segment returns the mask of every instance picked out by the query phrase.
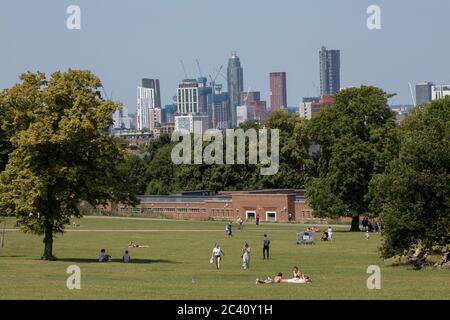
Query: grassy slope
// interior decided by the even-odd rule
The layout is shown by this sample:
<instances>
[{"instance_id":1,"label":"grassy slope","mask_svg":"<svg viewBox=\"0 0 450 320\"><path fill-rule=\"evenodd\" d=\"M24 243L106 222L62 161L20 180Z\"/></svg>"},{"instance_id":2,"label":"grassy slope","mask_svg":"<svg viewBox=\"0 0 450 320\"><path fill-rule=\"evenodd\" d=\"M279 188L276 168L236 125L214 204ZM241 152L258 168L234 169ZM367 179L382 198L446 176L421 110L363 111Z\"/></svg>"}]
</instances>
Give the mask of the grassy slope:
<instances>
[{"instance_id":1,"label":"grassy slope","mask_svg":"<svg viewBox=\"0 0 450 320\"><path fill-rule=\"evenodd\" d=\"M246 225L244 231L235 230L234 238L226 238L223 231L225 226L223 222L165 221L85 218L81 220L77 230L163 230L156 232L69 232L55 240L54 254L61 260L54 262L39 261L43 248L42 239L19 232L7 232L5 246L0 252L0 299L450 299L450 275L448 271L430 269L415 271L406 266L394 266L389 262L385 263L378 256L377 251L380 241L380 235L373 235L369 241L365 240L363 233L346 233L347 228L336 228L334 235L335 241L331 243L319 242L315 245L305 246L295 244L296 233L305 228L292 225ZM257 286L253 283L257 277L264 278L280 271L289 276L294 265L298 266L315 281L310 285L277 285ZM120 258L130 239L151 247L130 249L134 264L124 264L119 262L105 263L96 262L99 249L104 248L116 259ZM67 290L66 285L66 267L73 264L80 266L82 274L81 290ZM370 265L381 266L382 290L367 290L366 285L366 268ZM218 271L208 262L214 241L219 241L225 253L222 269ZM252 247L251 269L246 271L241 269L240 250L245 240ZM268 233L272 243L270 261L262 261L262 237L263 233ZM203 232L197 232L192 230L208 230ZM10 228L13 221L8 220ZM182 232L169 230L187 230Z\"/></svg>"}]
</instances>

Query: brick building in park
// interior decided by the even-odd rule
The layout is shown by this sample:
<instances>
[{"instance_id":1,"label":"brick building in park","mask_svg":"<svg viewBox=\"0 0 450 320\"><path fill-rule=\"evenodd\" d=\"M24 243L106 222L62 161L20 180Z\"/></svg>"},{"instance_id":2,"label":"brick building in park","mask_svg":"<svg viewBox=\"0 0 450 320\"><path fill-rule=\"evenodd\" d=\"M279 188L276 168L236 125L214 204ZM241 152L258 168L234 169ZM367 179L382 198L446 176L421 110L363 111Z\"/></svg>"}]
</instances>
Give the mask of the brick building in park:
<instances>
[{"instance_id":1,"label":"brick building in park","mask_svg":"<svg viewBox=\"0 0 450 320\"><path fill-rule=\"evenodd\" d=\"M300 222L317 221L321 219L313 217L311 208L305 202L304 196L305 190L283 189L270 189L266 190L240 191L225 191L217 193L210 191L199 191L175 193L168 196L137 196L141 203L135 207L130 207L120 204L107 205L100 210L106 213L117 212L121 214L130 215L155 216L176 219L213 220L234 220L239 216L245 220L253 220L259 213L260 220L268 222L287 222L290 212L292 216L292 221Z\"/></svg>"}]
</instances>

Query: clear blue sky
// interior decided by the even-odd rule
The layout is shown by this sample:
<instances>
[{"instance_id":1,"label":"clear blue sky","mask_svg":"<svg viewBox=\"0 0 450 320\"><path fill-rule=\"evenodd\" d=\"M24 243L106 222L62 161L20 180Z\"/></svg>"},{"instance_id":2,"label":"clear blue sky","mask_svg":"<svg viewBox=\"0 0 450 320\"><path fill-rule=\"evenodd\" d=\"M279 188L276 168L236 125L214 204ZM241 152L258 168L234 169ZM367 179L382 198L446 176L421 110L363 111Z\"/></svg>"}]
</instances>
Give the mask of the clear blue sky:
<instances>
[{"instance_id":1,"label":"clear blue sky","mask_svg":"<svg viewBox=\"0 0 450 320\"><path fill-rule=\"evenodd\" d=\"M236 50L244 69L244 87L261 92L263 98L268 99L268 72L273 71L287 71L288 105L297 105L303 96L317 95L314 83L319 86L319 71L318 52L322 45L341 50L341 86L368 84L379 86L389 92L399 94L390 103L411 103L408 83L429 80L438 83L450 84L450 1L446 0L272 0L120 0L42 0L38 1L2 0L0 4L0 88L9 87L18 81L18 75L26 70L50 72L70 68L90 69L101 78L108 92L113 92L113 98L125 103L131 111L135 111L136 89L142 77L160 78L163 104L171 102L177 85L184 76L179 61L183 59L190 76L198 77L195 59L199 59L203 74L212 74L217 67L226 63L231 50ZM381 7L382 29L372 31L366 28L366 8L374 3ZM66 26L66 8L73 3L81 7L82 30L68 30Z\"/></svg>"}]
</instances>

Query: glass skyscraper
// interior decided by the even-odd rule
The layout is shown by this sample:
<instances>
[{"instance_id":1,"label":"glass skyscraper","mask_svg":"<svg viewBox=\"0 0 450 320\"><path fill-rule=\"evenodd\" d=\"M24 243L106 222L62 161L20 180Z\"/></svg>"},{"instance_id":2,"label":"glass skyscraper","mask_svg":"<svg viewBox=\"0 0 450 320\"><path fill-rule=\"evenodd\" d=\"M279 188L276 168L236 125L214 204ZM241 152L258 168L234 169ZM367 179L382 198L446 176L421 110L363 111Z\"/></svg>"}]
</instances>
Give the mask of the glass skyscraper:
<instances>
[{"instance_id":1,"label":"glass skyscraper","mask_svg":"<svg viewBox=\"0 0 450 320\"><path fill-rule=\"evenodd\" d=\"M236 113L236 108L242 104L241 94L243 90L243 70L241 66L240 60L236 54L236 52L232 52L232 54L228 61L227 78L228 92L230 101L231 115L231 122L232 126L235 126L237 122Z\"/></svg>"},{"instance_id":2,"label":"glass skyscraper","mask_svg":"<svg viewBox=\"0 0 450 320\"><path fill-rule=\"evenodd\" d=\"M416 94L416 105L422 105L428 103L432 100L432 88L434 84L430 82L421 82L417 84L415 90Z\"/></svg>"},{"instance_id":3,"label":"glass skyscraper","mask_svg":"<svg viewBox=\"0 0 450 320\"><path fill-rule=\"evenodd\" d=\"M320 92L321 96L328 95L333 95L340 90L340 50L327 50L326 47L322 47L319 53L320 61Z\"/></svg>"}]
</instances>

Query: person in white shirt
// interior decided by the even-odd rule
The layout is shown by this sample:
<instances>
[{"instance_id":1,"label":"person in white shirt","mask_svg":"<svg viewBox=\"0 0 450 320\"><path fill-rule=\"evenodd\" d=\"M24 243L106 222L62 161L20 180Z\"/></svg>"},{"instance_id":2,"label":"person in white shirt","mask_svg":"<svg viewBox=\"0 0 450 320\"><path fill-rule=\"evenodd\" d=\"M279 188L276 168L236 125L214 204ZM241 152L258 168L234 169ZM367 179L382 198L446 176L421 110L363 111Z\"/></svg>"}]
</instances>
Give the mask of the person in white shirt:
<instances>
[{"instance_id":1,"label":"person in white shirt","mask_svg":"<svg viewBox=\"0 0 450 320\"><path fill-rule=\"evenodd\" d=\"M218 269L220 269L220 262L224 254L222 250L219 245L219 244L216 243L212 251L212 255L211 260L213 260L215 262L217 270Z\"/></svg>"},{"instance_id":2,"label":"person in white shirt","mask_svg":"<svg viewBox=\"0 0 450 320\"><path fill-rule=\"evenodd\" d=\"M128 251L125 251L124 256L123 254L122 260L124 263L128 263L131 262L131 258Z\"/></svg>"},{"instance_id":3,"label":"person in white shirt","mask_svg":"<svg viewBox=\"0 0 450 320\"><path fill-rule=\"evenodd\" d=\"M249 269L250 267L250 254L251 250L248 244L249 243L245 243L243 249L242 248L242 253L241 257L243 262L243 269Z\"/></svg>"},{"instance_id":4,"label":"person in white shirt","mask_svg":"<svg viewBox=\"0 0 450 320\"><path fill-rule=\"evenodd\" d=\"M332 239L333 232L331 227L330 226L327 230L328 236L328 240L331 241Z\"/></svg>"}]
</instances>

